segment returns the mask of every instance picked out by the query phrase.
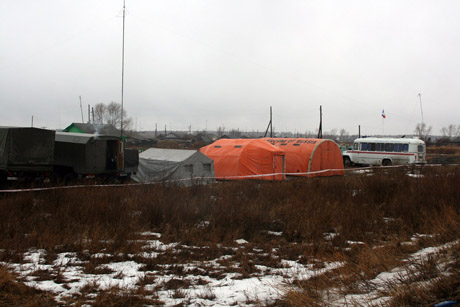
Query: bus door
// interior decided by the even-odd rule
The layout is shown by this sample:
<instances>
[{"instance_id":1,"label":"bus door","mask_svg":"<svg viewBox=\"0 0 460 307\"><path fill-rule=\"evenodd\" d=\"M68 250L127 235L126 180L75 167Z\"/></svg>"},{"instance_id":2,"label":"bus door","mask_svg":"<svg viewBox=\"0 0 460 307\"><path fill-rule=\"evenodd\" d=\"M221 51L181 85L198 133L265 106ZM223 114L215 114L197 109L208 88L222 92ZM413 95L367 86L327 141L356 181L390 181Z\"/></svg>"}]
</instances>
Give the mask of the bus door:
<instances>
[{"instance_id":1,"label":"bus door","mask_svg":"<svg viewBox=\"0 0 460 307\"><path fill-rule=\"evenodd\" d=\"M418 145L417 148L417 157L416 162L421 163L425 163L425 156L426 158L425 150L425 146L423 145Z\"/></svg>"}]
</instances>

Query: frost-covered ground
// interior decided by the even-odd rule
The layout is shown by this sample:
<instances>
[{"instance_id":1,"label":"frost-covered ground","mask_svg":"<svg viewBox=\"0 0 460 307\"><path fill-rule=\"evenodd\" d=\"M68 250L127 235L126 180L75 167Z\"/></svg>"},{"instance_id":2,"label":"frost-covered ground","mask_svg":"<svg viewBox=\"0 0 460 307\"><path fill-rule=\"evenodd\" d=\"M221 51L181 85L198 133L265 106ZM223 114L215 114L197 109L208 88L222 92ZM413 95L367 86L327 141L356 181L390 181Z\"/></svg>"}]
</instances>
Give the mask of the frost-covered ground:
<instances>
[{"instance_id":1,"label":"frost-covered ground","mask_svg":"<svg viewBox=\"0 0 460 307\"><path fill-rule=\"evenodd\" d=\"M133 291L142 288L145 295L157 300L168 307L180 304L191 306L249 306L270 304L282 296L286 289L293 288L291 282L306 279L342 266L340 262L324 263L320 265L315 260L310 264L302 264L297 261L277 259L275 267L264 265L255 265L249 274L241 273L240 267L248 264L234 261L239 249L245 249L248 243L244 240L237 240L238 247L220 248L230 251L229 255L221 254L214 259L189 261L178 260L173 255L198 253L203 247L185 246L177 243L165 245L161 240L161 233L142 233L146 240L142 240L143 252L136 255L114 255L102 253L94 254L80 254L69 252L58 253L51 258L42 250L31 250L24 254L22 261L2 263L23 277L27 285L54 293L57 301L64 302L73 296L81 296L84 291L89 292L87 298L96 297L96 292L87 289ZM373 280L369 280L369 292L357 295L334 295L334 289L328 290L329 304L339 306L361 304L385 304L387 298L381 295L388 284L403 280L408 268L445 248L460 242L454 242L442 246L425 248L411 255L403 267L394 268L389 272L382 272ZM405 244L413 244L419 238L415 237ZM275 249L271 255L262 256L277 258ZM255 248L251 251L256 254L264 251ZM363 242L349 242L351 246ZM327 241L331 238L326 235Z\"/></svg>"}]
</instances>

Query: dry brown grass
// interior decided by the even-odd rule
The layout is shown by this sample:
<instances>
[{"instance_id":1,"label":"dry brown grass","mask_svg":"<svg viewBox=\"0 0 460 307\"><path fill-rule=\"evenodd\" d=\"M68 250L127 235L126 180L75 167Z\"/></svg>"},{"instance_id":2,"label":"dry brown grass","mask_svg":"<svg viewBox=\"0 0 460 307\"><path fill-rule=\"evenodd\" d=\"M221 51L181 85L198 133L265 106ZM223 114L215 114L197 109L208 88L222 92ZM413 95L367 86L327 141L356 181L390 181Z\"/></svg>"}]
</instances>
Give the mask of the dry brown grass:
<instances>
[{"instance_id":1,"label":"dry brown grass","mask_svg":"<svg viewBox=\"0 0 460 307\"><path fill-rule=\"evenodd\" d=\"M344 262L344 266L329 273L306 280L296 281L302 290L287 293L285 299L276 303L282 306L324 305L324 292L333 287L339 287L343 293L358 293L369 286L366 282L380 273L401 265L402 260L417 249L458 239L460 234L460 188L460 167L431 168L425 167L417 170L425 177L413 178L406 176L407 169L375 169L373 176L357 175L342 177L306 179L300 178L282 182L224 182L207 186L180 187L166 184L98 188L94 187L3 195L0 199L0 261L20 263L23 259L22 254L32 248L46 250L46 262L51 263L59 252L76 252L85 263L84 268L87 273L110 273L102 264L116 260L120 261L129 254L137 254L142 251L141 232L150 231L161 233L163 243L180 242L175 251L166 251L154 259L134 258L145 265L145 270L153 270L163 263L176 263L163 273L180 274L184 264L194 261L202 262L230 255L221 265L228 264L226 272L236 272L242 278L259 274L256 265L281 266L279 259L294 260L306 264L315 259ZM142 304L142 299L135 293L118 294L117 290L102 292L88 287L99 294L93 302L107 305ZM458 284L450 282L447 290L439 286L433 290L429 301L446 297L447 292L453 295L458 292ZM419 240L415 245L404 245L400 242L409 241L416 233L436 235ZM187 288L187 284L165 284L164 288L174 288L178 297ZM409 287L403 292L390 293L398 302L408 293L420 291ZM205 270L207 275L218 278L225 273L225 269ZM249 243L235 251L229 247L236 246L235 239L246 239ZM93 258L92 254L101 252L118 256L108 259ZM193 253L180 245L195 246ZM87 301L83 290L82 299L70 298L75 301ZM234 263L240 264L239 269L231 268ZM139 284L149 282L148 278Z\"/></svg>"},{"instance_id":2,"label":"dry brown grass","mask_svg":"<svg viewBox=\"0 0 460 307\"><path fill-rule=\"evenodd\" d=\"M4 266L0 266L0 306L58 306L51 294L29 287L25 285L21 282L17 280L17 276L15 276L9 272Z\"/></svg>"},{"instance_id":3,"label":"dry brown grass","mask_svg":"<svg viewBox=\"0 0 460 307\"><path fill-rule=\"evenodd\" d=\"M428 146L427 149L427 154L453 154L460 155L460 146L450 145L446 145L442 146Z\"/></svg>"}]
</instances>

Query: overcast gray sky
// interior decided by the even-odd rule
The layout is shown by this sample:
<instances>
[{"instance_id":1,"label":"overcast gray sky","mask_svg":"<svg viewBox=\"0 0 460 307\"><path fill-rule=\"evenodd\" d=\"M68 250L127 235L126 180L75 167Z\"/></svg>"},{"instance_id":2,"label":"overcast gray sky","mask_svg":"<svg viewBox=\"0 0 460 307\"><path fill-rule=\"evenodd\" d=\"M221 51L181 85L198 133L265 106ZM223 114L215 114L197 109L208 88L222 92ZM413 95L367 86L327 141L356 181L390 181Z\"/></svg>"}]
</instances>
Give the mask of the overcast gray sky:
<instances>
[{"instance_id":1,"label":"overcast gray sky","mask_svg":"<svg viewBox=\"0 0 460 307\"><path fill-rule=\"evenodd\" d=\"M353 1L301 0L126 0L125 81L124 106L140 130L154 130L157 123L159 129L188 130L189 125L195 130L214 130L220 126L230 129L265 131L269 118L269 107L273 106L275 131L315 131L319 123L319 105L323 107L323 131L345 128L350 134L356 134L360 124L363 134L412 134L417 123L422 121L418 93L421 93L424 121L438 135L441 128L451 124L460 125L460 1L428 0L357 0ZM63 128L73 122L81 122L79 95L82 97L84 117L87 121L87 104L121 102L122 0L1 0L0 5L0 125L30 126L32 115L36 127ZM383 120L381 114L384 108L387 118Z\"/></svg>"}]
</instances>

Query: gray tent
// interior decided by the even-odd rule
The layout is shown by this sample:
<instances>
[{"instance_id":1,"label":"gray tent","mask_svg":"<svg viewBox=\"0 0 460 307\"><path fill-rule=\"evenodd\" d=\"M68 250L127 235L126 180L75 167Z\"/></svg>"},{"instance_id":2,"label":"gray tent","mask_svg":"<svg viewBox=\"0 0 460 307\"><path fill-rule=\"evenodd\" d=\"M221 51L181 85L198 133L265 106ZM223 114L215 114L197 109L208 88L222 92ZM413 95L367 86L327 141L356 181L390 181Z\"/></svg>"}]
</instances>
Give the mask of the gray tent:
<instances>
[{"instance_id":1,"label":"gray tent","mask_svg":"<svg viewBox=\"0 0 460 307\"><path fill-rule=\"evenodd\" d=\"M175 182L181 185L190 185L193 183L207 183L214 182L215 178L213 160L196 150L183 150L167 149L151 148L139 154L139 165L137 174L132 176L132 179L139 182L147 182L168 181Z\"/></svg>"}]
</instances>

